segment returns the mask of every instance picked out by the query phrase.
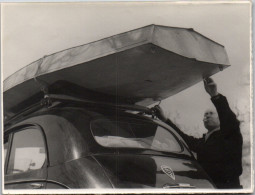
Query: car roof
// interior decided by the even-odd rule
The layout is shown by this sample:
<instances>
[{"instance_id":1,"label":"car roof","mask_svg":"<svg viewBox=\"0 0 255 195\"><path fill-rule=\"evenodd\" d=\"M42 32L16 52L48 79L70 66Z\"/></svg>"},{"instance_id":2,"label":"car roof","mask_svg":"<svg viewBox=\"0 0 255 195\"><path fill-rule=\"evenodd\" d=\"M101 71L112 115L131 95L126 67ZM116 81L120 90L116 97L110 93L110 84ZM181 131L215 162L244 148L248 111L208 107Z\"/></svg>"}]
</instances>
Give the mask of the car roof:
<instances>
[{"instance_id":1,"label":"car roof","mask_svg":"<svg viewBox=\"0 0 255 195\"><path fill-rule=\"evenodd\" d=\"M52 108L57 108L74 107L93 109L97 109L97 111L99 111L103 109L103 108L109 110L119 110L117 114L128 112L138 112L140 113L152 115L152 111L149 108L137 105L127 104L123 104L115 102L108 103L101 101L94 101L77 97L59 94L48 94L47 96L40 101L33 105L29 107L25 108L20 112L12 116L8 117L6 116L4 121L5 129L6 130L10 126L29 117L49 112Z\"/></svg>"}]
</instances>

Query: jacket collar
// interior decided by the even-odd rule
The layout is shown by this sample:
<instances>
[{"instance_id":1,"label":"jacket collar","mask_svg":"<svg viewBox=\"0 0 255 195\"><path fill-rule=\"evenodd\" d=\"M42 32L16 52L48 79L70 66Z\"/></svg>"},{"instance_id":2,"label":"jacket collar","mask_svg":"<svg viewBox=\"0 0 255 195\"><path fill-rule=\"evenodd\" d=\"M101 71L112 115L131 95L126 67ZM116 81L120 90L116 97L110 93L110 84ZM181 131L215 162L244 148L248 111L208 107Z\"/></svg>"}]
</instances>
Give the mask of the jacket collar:
<instances>
[{"instance_id":1,"label":"jacket collar","mask_svg":"<svg viewBox=\"0 0 255 195\"><path fill-rule=\"evenodd\" d=\"M210 136L215 132L220 130L219 126L218 128L215 129L205 134L205 141L207 141Z\"/></svg>"}]
</instances>

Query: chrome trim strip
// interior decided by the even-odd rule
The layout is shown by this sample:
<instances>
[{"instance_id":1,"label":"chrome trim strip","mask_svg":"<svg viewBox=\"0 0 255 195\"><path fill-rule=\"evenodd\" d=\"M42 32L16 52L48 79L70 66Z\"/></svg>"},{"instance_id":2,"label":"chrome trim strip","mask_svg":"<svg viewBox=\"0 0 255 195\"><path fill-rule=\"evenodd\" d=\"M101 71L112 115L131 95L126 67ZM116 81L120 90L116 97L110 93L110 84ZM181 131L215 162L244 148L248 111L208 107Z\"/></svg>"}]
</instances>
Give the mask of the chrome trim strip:
<instances>
[{"instance_id":1,"label":"chrome trim strip","mask_svg":"<svg viewBox=\"0 0 255 195\"><path fill-rule=\"evenodd\" d=\"M33 179L29 180L15 180L17 181L13 180L15 181L9 181L8 183L8 181L4 183L5 185L14 184L22 183L35 182L46 182L46 180L40 179Z\"/></svg>"},{"instance_id":2,"label":"chrome trim strip","mask_svg":"<svg viewBox=\"0 0 255 195\"><path fill-rule=\"evenodd\" d=\"M44 180L36 179L33 179L29 180L25 180L15 181L9 182L5 182L4 185L16 184L23 183L38 182L46 182L46 187L47 185L47 183L54 183L62 186L68 189L70 189L68 186L62 183L52 180Z\"/></svg>"},{"instance_id":3,"label":"chrome trim strip","mask_svg":"<svg viewBox=\"0 0 255 195\"><path fill-rule=\"evenodd\" d=\"M58 182L54 180L47 180L46 182L48 183L52 183L60 185L68 189L69 189L71 188L66 185L62 183ZM46 184L46 186L47 186L47 185Z\"/></svg>"}]
</instances>

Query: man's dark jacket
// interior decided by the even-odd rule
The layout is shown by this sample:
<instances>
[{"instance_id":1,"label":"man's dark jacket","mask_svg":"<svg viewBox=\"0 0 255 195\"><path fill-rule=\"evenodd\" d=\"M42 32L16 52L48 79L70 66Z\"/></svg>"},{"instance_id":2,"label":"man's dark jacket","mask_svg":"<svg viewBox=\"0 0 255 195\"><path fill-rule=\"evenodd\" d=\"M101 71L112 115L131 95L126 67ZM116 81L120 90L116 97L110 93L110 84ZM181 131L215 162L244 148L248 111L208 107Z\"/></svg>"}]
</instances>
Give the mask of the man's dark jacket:
<instances>
[{"instance_id":1,"label":"man's dark jacket","mask_svg":"<svg viewBox=\"0 0 255 195\"><path fill-rule=\"evenodd\" d=\"M220 94L211 99L216 108L219 116L220 124L220 130L212 133L205 142L205 133L202 138L196 138L189 136L178 130L176 131L181 135L188 145L191 150L197 153L197 159L200 164L204 169L213 181L218 188L240 188L239 177L242 172L242 136L240 132L239 123L235 115L231 110L228 103L226 98Z\"/></svg>"}]
</instances>

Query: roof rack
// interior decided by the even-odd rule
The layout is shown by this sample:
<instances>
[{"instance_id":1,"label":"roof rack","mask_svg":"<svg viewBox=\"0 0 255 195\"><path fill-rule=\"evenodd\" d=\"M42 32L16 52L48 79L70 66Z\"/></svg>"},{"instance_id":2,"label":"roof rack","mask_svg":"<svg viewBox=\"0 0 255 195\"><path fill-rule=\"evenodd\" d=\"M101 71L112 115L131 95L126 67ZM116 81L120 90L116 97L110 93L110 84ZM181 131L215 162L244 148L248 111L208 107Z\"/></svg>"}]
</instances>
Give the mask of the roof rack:
<instances>
[{"instance_id":1,"label":"roof rack","mask_svg":"<svg viewBox=\"0 0 255 195\"><path fill-rule=\"evenodd\" d=\"M148 114L149 115L153 115L153 112L149 108L137 105L133 105L118 103L107 103L100 101L93 101L89 100L61 94L46 94L42 100L21 111L13 116L9 118L5 116L5 126L11 123L12 121L28 115L44 107L48 107L47 108L56 106L57 104L54 105L54 102L67 103L73 103L87 105L93 105L109 107L117 108L121 110L130 111L136 111L140 113Z\"/></svg>"},{"instance_id":2,"label":"roof rack","mask_svg":"<svg viewBox=\"0 0 255 195\"><path fill-rule=\"evenodd\" d=\"M73 102L85 104L94 104L102 106L112 107L116 107L119 109L125 110L142 112L146 114L152 114L152 112L149 108L142 106L137 105L133 105L118 103L107 103L100 101L93 101L84 99L71 96L59 94L50 94L46 96L52 101L70 102Z\"/></svg>"}]
</instances>

